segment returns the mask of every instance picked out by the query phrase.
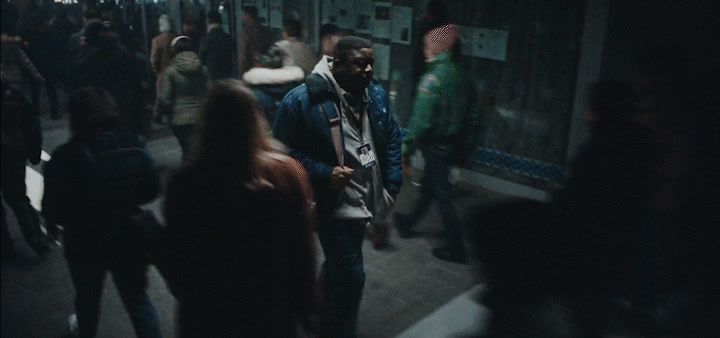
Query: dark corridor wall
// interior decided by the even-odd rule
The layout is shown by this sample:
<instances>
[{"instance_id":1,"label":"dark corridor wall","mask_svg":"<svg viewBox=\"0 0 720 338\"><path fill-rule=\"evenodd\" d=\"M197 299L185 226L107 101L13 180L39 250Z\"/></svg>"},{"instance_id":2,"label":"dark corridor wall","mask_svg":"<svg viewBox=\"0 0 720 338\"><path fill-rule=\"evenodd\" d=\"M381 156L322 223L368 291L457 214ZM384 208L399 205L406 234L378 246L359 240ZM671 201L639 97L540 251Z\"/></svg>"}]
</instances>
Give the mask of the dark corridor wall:
<instances>
[{"instance_id":1,"label":"dark corridor wall","mask_svg":"<svg viewBox=\"0 0 720 338\"><path fill-rule=\"evenodd\" d=\"M604 78L627 79L643 61L645 55L656 53L661 58L679 57L680 66L689 78L701 78L710 74L720 74L720 45L717 41L720 30L720 2L713 0L674 1L670 0L644 0L626 1L616 0L611 2L603 61L602 73Z\"/></svg>"}]
</instances>

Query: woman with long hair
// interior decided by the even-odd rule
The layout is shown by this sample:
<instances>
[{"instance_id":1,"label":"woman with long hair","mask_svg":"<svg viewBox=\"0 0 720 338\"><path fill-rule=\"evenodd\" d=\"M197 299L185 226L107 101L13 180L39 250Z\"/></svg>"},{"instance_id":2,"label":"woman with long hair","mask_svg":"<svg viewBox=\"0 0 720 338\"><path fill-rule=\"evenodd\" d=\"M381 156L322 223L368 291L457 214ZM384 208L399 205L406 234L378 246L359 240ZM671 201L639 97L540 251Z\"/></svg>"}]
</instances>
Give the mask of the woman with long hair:
<instances>
[{"instance_id":1,"label":"woman with long hair","mask_svg":"<svg viewBox=\"0 0 720 338\"><path fill-rule=\"evenodd\" d=\"M171 290L178 300L178 324L181 337L209 336L278 337L293 337L301 335L315 303L316 250L312 238L312 195L307 175L300 163L282 153L282 146L270 136L266 121L252 92L237 80L223 80L212 84L202 115L196 142L190 158L172 177L167 188L165 206L167 225L166 254L160 266Z\"/></svg>"}]
</instances>

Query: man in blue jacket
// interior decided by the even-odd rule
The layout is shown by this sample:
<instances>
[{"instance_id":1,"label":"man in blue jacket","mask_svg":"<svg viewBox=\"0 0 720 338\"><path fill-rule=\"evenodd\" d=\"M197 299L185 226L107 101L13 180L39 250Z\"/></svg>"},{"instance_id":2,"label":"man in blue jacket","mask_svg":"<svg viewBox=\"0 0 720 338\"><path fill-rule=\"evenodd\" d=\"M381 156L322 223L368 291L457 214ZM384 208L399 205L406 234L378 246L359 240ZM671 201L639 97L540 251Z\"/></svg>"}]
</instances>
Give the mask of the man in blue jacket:
<instances>
[{"instance_id":1,"label":"man in blue jacket","mask_svg":"<svg viewBox=\"0 0 720 338\"><path fill-rule=\"evenodd\" d=\"M306 79L306 83L294 89L286 95L279 107L273 135L290 148L290 155L301 161L308 172L314 189L317 204L318 232L325 257L322 270L324 303L320 335L324 337L355 337L358 310L365 279L361 247L366 227L374 221L382 221L387 216L402 183L401 140L399 129L389 109L388 95L381 85L372 81L373 50L370 41L356 37L345 37L335 47L335 60L325 56Z\"/></svg>"}]
</instances>

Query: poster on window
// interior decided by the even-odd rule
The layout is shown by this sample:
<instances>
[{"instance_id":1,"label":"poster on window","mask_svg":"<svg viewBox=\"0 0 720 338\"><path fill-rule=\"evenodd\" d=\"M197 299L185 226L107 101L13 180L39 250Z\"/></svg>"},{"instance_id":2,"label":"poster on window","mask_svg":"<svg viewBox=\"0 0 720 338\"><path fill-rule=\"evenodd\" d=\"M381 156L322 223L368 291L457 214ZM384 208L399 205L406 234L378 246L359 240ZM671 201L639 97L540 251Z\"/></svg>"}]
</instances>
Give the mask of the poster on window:
<instances>
[{"instance_id":1,"label":"poster on window","mask_svg":"<svg viewBox=\"0 0 720 338\"><path fill-rule=\"evenodd\" d=\"M459 32L460 54L466 56L473 56L473 51L474 38L477 34L477 28L473 27L461 26Z\"/></svg>"},{"instance_id":2,"label":"poster on window","mask_svg":"<svg viewBox=\"0 0 720 338\"><path fill-rule=\"evenodd\" d=\"M269 8L270 12L270 22L269 26L273 28L277 28L282 29L283 27L283 0L270 0Z\"/></svg>"},{"instance_id":3,"label":"poster on window","mask_svg":"<svg viewBox=\"0 0 720 338\"><path fill-rule=\"evenodd\" d=\"M338 27L345 29L353 29L355 25L354 7L353 9L354 4L352 0L336 0L337 6L337 23Z\"/></svg>"},{"instance_id":4,"label":"poster on window","mask_svg":"<svg viewBox=\"0 0 720 338\"><path fill-rule=\"evenodd\" d=\"M391 3L375 3L374 19L373 26L373 31L372 33L373 37L385 39L390 39L391 35Z\"/></svg>"},{"instance_id":5,"label":"poster on window","mask_svg":"<svg viewBox=\"0 0 720 338\"><path fill-rule=\"evenodd\" d=\"M374 64L373 66L374 70L375 78L386 81L389 80L389 76L390 70L389 71L390 57L390 46L386 44L373 43L373 50Z\"/></svg>"},{"instance_id":6,"label":"poster on window","mask_svg":"<svg viewBox=\"0 0 720 338\"><path fill-rule=\"evenodd\" d=\"M408 46L411 42L412 11L412 7L395 6L392 10L392 36L391 41L394 43L407 44Z\"/></svg>"},{"instance_id":7,"label":"poster on window","mask_svg":"<svg viewBox=\"0 0 720 338\"><path fill-rule=\"evenodd\" d=\"M478 28L474 30L473 43L473 56L500 61L506 61L506 54L508 35L507 31L482 28Z\"/></svg>"},{"instance_id":8,"label":"poster on window","mask_svg":"<svg viewBox=\"0 0 720 338\"><path fill-rule=\"evenodd\" d=\"M263 25L268 25L269 23L268 17L269 7L269 1L271 0L256 0L256 4L255 4L258 11L258 22L262 24Z\"/></svg>"},{"instance_id":9,"label":"poster on window","mask_svg":"<svg viewBox=\"0 0 720 338\"><path fill-rule=\"evenodd\" d=\"M331 23L337 25L338 17L337 9L337 5L335 0L323 0L322 5L321 24Z\"/></svg>"},{"instance_id":10,"label":"poster on window","mask_svg":"<svg viewBox=\"0 0 720 338\"><path fill-rule=\"evenodd\" d=\"M355 2L354 6L355 24L354 29L356 33L367 34L372 34L373 12L374 7L372 0L360 0Z\"/></svg>"}]
</instances>

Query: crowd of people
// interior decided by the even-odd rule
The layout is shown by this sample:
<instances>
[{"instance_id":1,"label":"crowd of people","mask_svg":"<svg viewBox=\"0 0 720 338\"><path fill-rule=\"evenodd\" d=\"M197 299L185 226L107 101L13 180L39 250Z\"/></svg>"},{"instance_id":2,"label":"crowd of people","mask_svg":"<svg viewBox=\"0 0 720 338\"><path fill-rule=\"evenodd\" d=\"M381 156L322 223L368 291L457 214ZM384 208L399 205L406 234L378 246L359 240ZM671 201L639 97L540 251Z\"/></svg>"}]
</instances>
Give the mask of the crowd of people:
<instances>
[{"instance_id":1,"label":"crowd of people","mask_svg":"<svg viewBox=\"0 0 720 338\"><path fill-rule=\"evenodd\" d=\"M387 240L387 220L392 218L401 238L414 237L417 224L434 199L438 201L447 244L431 251L436 258L455 263L472 263L488 290L482 301L493 312L488 337L593 337L611 334L670 336L679 332L701 336L713 328L718 302L715 282L709 277L717 270L717 203L717 157L700 157L717 150L716 115L712 115L703 90L681 85L673 64L649 57L631 81L600 80L590 91L586 119L593 133L573 163L567 181L548 203L515 199L470 208L465 218L457 216L449 175L451 167L466 162L474 144L472 129L481 118L472 83L458 61L458 30L436 0L430 2L423 24L423 64L410 121L404 137L392 113L387 90L373 78L374 51L370 40L344 34L332 23L321 27L319 55L302 42L301 21L285 19L282 40L273 43L269 28L259 24L256 7L244 7L243 29L236 42L223 28L223 16L215 10L207 13L207 35L186 28L177 33L168 15L160 15L147 62L137 56L131 32L106 7L85 9L82 29L75 26L61 4L52 20L44 20L35 7L11 23L18 10L3 0L2 67L2 195L15 214L26 241L41 258L51 249L40 227L42 221L25 194L24 165L41 161L42 135L39 120L39 88L46 87L50 118L61 118L57 89L59 80L69 94L67 109L71 139L56 149L43 169L45 188L41 212L50 237L62 238L74 290L78 337L95 337L105 274L110 271L138 337L161 337L159 318L146 290L148 265L156 265L176 301L179 337L355 337L365 278L362 244L369 228L377 248ZM151 120L169 125L181 149L182 163L163 188L152 158L144 148ZM394 204L410 168L409 158L419 149L425 160L420 196L409 214L393 213ZM164 194L165 225L147 241L141 206ZM156 99L148 112L144 87L147 67L156 76ZM14 255L3 206L3 255ZM317 267L314 234L318 237L325 262Z\"/></svg>"}]
</instances>

